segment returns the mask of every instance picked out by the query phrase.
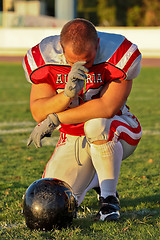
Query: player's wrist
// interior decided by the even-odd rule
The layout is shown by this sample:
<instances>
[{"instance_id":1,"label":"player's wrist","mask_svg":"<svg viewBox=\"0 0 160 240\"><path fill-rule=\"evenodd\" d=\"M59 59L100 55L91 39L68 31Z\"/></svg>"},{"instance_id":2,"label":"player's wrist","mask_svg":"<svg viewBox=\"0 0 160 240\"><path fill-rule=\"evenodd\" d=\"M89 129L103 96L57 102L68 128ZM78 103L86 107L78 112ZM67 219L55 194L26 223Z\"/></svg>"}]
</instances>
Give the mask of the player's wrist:
<instances>
[{"instance_id":1,"label":"player's wrist","mask_svg":"<svg viewBox=\"0 0 160 240\"><path fill-rule=\"evenodd\" d=\"M66 97L70 99L75 98L69 94L67 90L66 92L65 89L63 93L65 96Z\"/></svg>"},{"instance_id":2,"label":"player's wrist","mask_svg":"<svg viewBox=\"0 0 160 240\"><path fill-rule=\"evenodd\" d=\"M58 115L55 113L51 113L53 114L49 114L48 117L52 122L56 128L57 127L60 125L60 121Z\"/></svg>"},{"instance_id":3,"label":"player's wrist","mask_svg":"<svg viewBox=\"0 0 160 240\"><path fill-rule=\"evenodd\" d=\"M68 82L65 87L64 92L63 92L65 96L71 99L72 99L79 93L76 93L75 89L71 84L70 86Z\"/></svg>"}]
</instances>

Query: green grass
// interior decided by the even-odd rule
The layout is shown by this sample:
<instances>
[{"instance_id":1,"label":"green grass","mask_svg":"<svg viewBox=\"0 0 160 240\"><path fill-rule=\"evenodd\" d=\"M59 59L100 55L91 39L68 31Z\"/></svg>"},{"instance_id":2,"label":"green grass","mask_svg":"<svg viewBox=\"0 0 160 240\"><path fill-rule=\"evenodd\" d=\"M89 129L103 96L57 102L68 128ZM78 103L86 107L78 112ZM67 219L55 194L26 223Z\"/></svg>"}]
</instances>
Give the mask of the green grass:
<instances>
[{"instance_id":1,"label":"green grass","mask_svg":"<svg viewBox=\"0 0 160 240\"><path fill-rule=\"evenodd\" d=\"M78 218L74 220L72 228L57 230L53 230L50 232L30 231L25 225L22 213L22 196L29 185L35 180L41 178L44 168L54 149L50 143L38 150L33 147L27 148L26 145L27 139L34 124L29 107L30 84L26 82L23 70L20 64L12 64L0 63L0 164L0 239L81 239L85 240L98 239L111 240L152 239L160 239L160 195L159 191L160 181L159 171L160 167L160 109L159 105L160 101L160 83L159 79L160 73L160 68L143 68L139 77L135 79L132 92L128 100L128 104L131 110L139 119L142 125L144 134L140 143L134 154L127 159L123 161L118 186L121 203L121 218L119 222L93 222L93 215L98 209L98 204L95 192L92 190L87 194L79 210ZM57 133L55 133L53 139L57 140ZM15 132L18 128L22 132Z\"/></svg>"}]
</instances>

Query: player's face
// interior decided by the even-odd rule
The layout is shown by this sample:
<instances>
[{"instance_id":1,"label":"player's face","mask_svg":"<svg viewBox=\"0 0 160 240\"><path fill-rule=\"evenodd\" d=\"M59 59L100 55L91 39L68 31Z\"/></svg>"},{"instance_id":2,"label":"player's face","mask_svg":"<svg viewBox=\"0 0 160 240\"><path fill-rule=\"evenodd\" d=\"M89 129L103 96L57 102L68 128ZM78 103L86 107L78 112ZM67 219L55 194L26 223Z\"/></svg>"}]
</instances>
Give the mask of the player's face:
<instances>
[{"instance_id":1,"label":"player's face","mask_svg":"<svg viewBox=\"0 0 160 240\"><path fill-rule=\"evenodd\" d=\"M73 51L72 46L71 44L67 44L67 46L65 48L64 55L69 65L71 66L75 63L79 61L84 61L87 63L84 66L87 68L93 67L91 66L93 65L97 52L98 45L97 47L89 46L86 52L82 54L78 55L76 55Z\"/></svg>"}]
</instances>

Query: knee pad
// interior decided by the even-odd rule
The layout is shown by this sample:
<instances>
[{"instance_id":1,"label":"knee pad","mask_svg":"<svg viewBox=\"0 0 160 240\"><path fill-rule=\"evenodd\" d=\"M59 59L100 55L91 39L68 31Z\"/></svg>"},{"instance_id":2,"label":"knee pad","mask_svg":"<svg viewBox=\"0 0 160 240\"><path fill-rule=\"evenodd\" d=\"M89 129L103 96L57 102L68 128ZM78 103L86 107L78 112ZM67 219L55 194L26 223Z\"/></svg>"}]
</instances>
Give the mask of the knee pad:
<instances>
[{"instance_id":1,"label":"knee pad","mask_svg":"<svg viewBox=\"0 0 160 240\"><path fill-rule=\"evenodd\" d=\"M95 118L97 119L92 119L86 122L84 126L84 129L86 137L89 143L93 143L94 141L103 140L107 140L108 138L109 133L110 121L109 119L101 118Z\"/></svg>"}]
</instances>

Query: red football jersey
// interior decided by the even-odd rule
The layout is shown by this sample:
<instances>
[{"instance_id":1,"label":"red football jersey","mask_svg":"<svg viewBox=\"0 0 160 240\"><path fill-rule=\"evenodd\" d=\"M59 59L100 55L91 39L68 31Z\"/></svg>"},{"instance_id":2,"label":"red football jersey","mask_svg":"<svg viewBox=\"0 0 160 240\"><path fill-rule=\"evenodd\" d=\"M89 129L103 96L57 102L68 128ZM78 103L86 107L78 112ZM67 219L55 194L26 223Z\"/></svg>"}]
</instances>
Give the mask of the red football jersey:
<instances>
[{"instance_id":1,"label":"red football jersey","mask_svg":"<svg viewBox=\"0 0 160 240\"><path fill-rule=\"evenodd\" d=\"M131 79L135 78L139 74L141 66L141 55L136 45L127 40L124 36L115 34L101 33L99 31L100 44L94 64L89 70L89 73L87 74L87 78L84 89L80 93L71 103L70 107L75 107L84 102L84 101L88 101L94 98L98 98L101 90L104 85L108 82L110 82L116 79L124 80L125 79ZM55 90L58 93L64 90L65 85L68 79L68 73L70 72L71 68L66 61L60 44L59 43L59 36L53 36L46 38L40 43L28 51L24 59L23 64L27 80L34 84L47 83L51 85ZM84 123L79 124L61 124L60 131L73 135L84 135L84 131L83 127Z\"/></svg>"}]
</instances>

